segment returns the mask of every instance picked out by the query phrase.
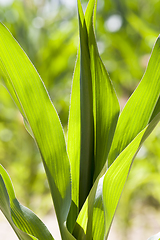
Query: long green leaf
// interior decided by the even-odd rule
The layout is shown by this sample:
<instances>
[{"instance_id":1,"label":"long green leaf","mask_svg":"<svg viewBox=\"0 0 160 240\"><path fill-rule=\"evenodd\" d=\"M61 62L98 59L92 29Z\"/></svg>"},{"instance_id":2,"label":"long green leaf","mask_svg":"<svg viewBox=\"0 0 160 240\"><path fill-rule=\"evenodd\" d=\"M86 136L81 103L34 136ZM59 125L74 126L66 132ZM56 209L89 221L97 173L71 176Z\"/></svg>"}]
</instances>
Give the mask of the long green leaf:
<instances>
[{"instance_id":1,"label":"long green leaf","mask_svg":"<svg viewBox=\"0 0 160 240\"><path fill-rule=\"evenodd\" d=\"M113 218L115 214L116 209L125 184L132 165L133 161L141 146L156 126L160 120L160 112L149 124L146 128L139 133L136 137L121 153L110 167L107 172L104 178L103 189L103 201L105 212L105 236L109 236L108 235Z\"/></svg>"},{"instance_id":2,"label":"long green leaf","mask_svg":"<svg viewBox=\"0 0 160 240\"><path fill-rule=\"evenodd\" d=\"M94 7L98 2L94 0L90 0L86 10L85 17L88 35L88 41L90 56L90 65L92 77L93 93L93 97L94 101L93 103L94 125L94 180L98 176L104 165L106 161L111 145L119 114L120 109L118 100L106 69L100 57L97 46L94 31L93 25L93 21L95 18L95 14Z\"/></svg>"},{"instance_id":3,"label":"long green leaf","mask_svg":"<svg viewBox=\"0 0 160 240\"><path fill-rule=\"evenodd\" d=\"M70 235L67 230L65 224L70 206L71 202L71 192L70 169L69 159L68 158L63 130L59 118L40 77L32 64L26 55L10 33L1 23L0 25L0 74L6 87L29 125L31 129L40 152L42 156L43 162L49 183L54 204L60 228L61 234L64 239L70 238Z\"/></svg>"},{"instance_id":4,"label":"long green leaf","mask_svg":"<svg viewBox=\"0 0 160 240\"><path fill-rule=\"evenodd\" d=\"M93 125L92 96L91 75L90 70L88 49L87 42L87 37L86 28L84 20L83 11L80 4L79 6L79 17L80 39L80 50L79 48L73 79L72 88L70 109L69 113L68 130L68 137L67 148L71 165L72 191L72 202L68 220L69 225L70 224L69 228L73 229L79 210L88 194L92 184L93 174L90 174L90 169L93 164L92 160L93 158ZM81 37L84 30L84 39Z\"/></svg>"},{"instance_id":5,"label":"long green leaf","mask_svg":"<svg viewBox=\"0 0 160 240\"><path fill-rule=\"evenodd\" d=\"M146 71L140 83L137 88L132 95L125 106L119 118L112 145L112 147L109 156L108 165L110 166L116 158L123 150L135 137L140 131L142 131L158 112L159 110L160 101L158 100L160 95L160 70L159 72L160 64L160 38L159 36L152 51L152 52ZM157 103L157 108L156 106Z\"/></svg>"},{"instance_id":6,"label":"long green leaf","mask_svg":"<svg viewBox=\"0 0 160 240\"><path fill-rule=\"evenodd\" d=\"M79 210L82 206L91 188L93 180L93 173L91 169L93 165L93 114L92 85L90 67L89 53L88 49L87 40L87 35L83 12L81 5L79 5L79 18L80 40L80 49L79 49L73 78L71 100L69 117L68 128L68 152L71 164L72 190L72 202L69 215L68 221L70 230L72 231L77 217L79 212ZM82 37L84 32L84 38Z\"/></svg>"},{"instance_id":7,"label":"long green leaf","mask_svg":"<svg viewBox=\"0 0 160 240\"><path fill-rule=\"evenodd\" d=\"M72 231L77 217L79 212L79 179L80 159L80 143L81 145L80 138L80 86L79 88L80 81L80 59L79 54L78 54L73 77L72 86L71 101L69 114L68 129L68 135L67 148L70 161L71 165L71 169L72 189L72 200L69 214L67 224L70 231Z\"/></svg>"},{"instance_id":8,"label":"long green leaf","mask_svg":"<svg viewBox=\"0 0 160 240\"><path fill-rule=\"evenodd\" d=\"M94 181L101 171L106 162L107 157L111 144L119 113L119 104L115 93L107 72L100 58L97 47L92 23L93 17L95 20L95 11L94 6L96 5L96 1L91 0L88 5L85 15L85 20L84 17L80 1L78 1L79 13L80 18L81 22L85 21L86 28L80 32L81 36L81 44L85 44L87 38L89 49L88 48L90 59L89 65L91 70L92 82L93 103L94 125ZM88 239L92 238L92 229L95 229L93 235L97 237L94 239L102 239L102 235L104 234L104 228L102 228L104 221L104 215L101 197L98 193L97 187L93 187L92 193L83 207L79 216L73 232L74 236L78 239L83 239L84 235ZM97 206L93 209L93 203ZM99 183L97 179L95 186ZM85 51L80 53L85 54ZM92 228L92 225L97 227ZM78 92L78 86L77 89Z\"/></svg>"},{"instance_id":9,"label":"long green leaf","mask_svg":"<svg viewBox=\"0 0 160 240\"><path fill-rule=\"evenodd\" d=\"M80 182L83 190L86 185L87 179L86 181L87 176L91 179L93 183L105 164L111 144L119 113L119 104L115 93L107 72L100 58L97 47L93 28L92 19L95 23L96 12L96 8L94 8L98 2L93 0L89 2L84 18L81 2L78 0L78 5L80 28L80 47L81 51L79 51L73 79L71 101L69 120L68 139L68 152L71 163L72 187L72 205L70 214L70 221L76 218L79 207L79 201L78 196L83 192L79 192L79 182ZM90 145L94 144L94 151L89 161L94 165L94 169L88 164L89 167L86 166L88 157L84 157L82 151L84 150L86 155L89 155L92 149L88 146L89 142L88 139L90 135ZM94 120L94 133L93 135L94 139L92 144L92 133L88 133L88 131L92 130L92 124L88 118L93 114ZM92 98L90 95L90 89L92 84ZM90 107L86 104L92 100L94 103L90 103ZM94 170L94 176L91 175ZM87 83L87 81L91 81L91 83ZM87 84L91 84L87 88ZM81 82L80 79L80 72L81 74ZM92 160L94 157L94 163ZM84 200L87 194L85 194ZM81 106L80 103L80 98L81 100Z\"/></svg>"},{"instance_id":10,"label":"long green leaf","mask_svg":"<svg viewBox=\"0 0 160 240\"><path fill-rule=\"evenodd\" d=\"M0 208L3 213L11 225L18 237L22 240L38 239L39 240L52 240L54 239L46 227L43 223L32 211L25 207L20 204L16 198L11 181L7 173L4 168L0 165Z\"/></svg>"},{"instance_id":11,"label":"long green leaf","mask_svg":"<svg viewBox=\"0 0 160 240\"><path fill-rule=\"evenodd\" d=\"M160 119L160 115L156 116L160 111L158 102L159 94L159 84L154 96L154 89L158 80L158 71L156 67L156 73L150 72L147 77L152 77L152 82L149 86L153 88L145 94L145 90L147 85L147 80L143 81L143 93L147 96L147 100L145 100L140 95L142 87L136 95L138 101L138 106L136 106L136 111L139 105L140 106L140 111L134 115L141 116L140 121L143 121L138 124L138 129L133 129L134 134L128 143L128 147L119 156L116 160L116 165L121 166L122 164L122 169L120 169L120 174L115 165L109 169L104 176L100 179L101 173L95 183L79 215L73 232L74 236L78 239L102 239L108 236L109 229L115 213L121 194L135 156L144 140L145 140L156 125ZM98 56L95 45L93 40L92 23L91 17L93 12L93 1L90 1L87 9L85 17L87 29L87 33L89 33L89 39L90 59L95 59L92 63L91 67L92 79L92 83L94 87L95 86L93 81L95 72L98 68ZM153 49L152 58L157 65L155 66L158 67L158 60L154 57L159 55L157 44L154 51ZM96 123L95 111L95 107L99 104L94 103L93 107L94 113L94 119ZM130 105L133 111L136 101L133 101ZM93 99L97 99L95 92L93 87ZM149 109L147 113L146 106L146 101ZM103 141L102 140L98 142L103 146ZM117 171L119 174L119 179L116 175ZM149 101L149 99L151 96L154 98ZM115 147L119 148L118 142ZM121 132L121 139L123 135L123 132ZM117 187L117 192L113 190ZM105 229L102 227L104 222ZM131 126L131 133L132 131L132 125L129 123ZM141 97L143 100L141 104ZM148 116L147 120L144 118ZM94 135L95 137L96 135L95 130ZM142 134L136 135L141 132ZM108 142L111 143L112 139ZM150 123L147 128L147 126L150 121ZM135 139L132 143L132 141L135 137ZM108 151L108 153L110 149L110 145ZM113 135L114 133L114 127L113 130ZM97 63L94 65L95 61ZM125 167L123 165L124 161ZM149 93L149 96L146 95ZM96 89L98 89L96 85ZM124 129L123 124L122 127ZM97 174L98 176L99 170ZM113 173L111 176L111 172ZM113 105L114 107L114 100ZM110 204L109 206L108 201ZM118 116L118 110L117 113ZM115 123L116 126L116 120Z\"/></svg>"},{"instance_id":12,"label":"long green leaf","mask_svg":"<svg viewBox=\"0 0 160 240\"><path fill-rule=\"evenodd\" d=\"M93 103L92 86L92 82L90 64L90 58L88 46L88 40L86 24L81 6L78 4L79 21L80 37L80 109L81 115L80 113L81 119L81 141L80 164L80 168L79 191L79 207L81 208L84 202L88 195L93 183L94 151L94 141L93 139L94 135L93 131L94 127L93 118Z\"/></svg>"},{"instance_id":13,"label":"long green leaf","mask_svg":"<svg viewBox=\"0 0 160 240\"><path fill-rule=\"evenodd\" d=\"M78 217L76 225L75 224L74 234L78 240L84 239L85 240L89 240L91 239L96 240L107 239L112 221L116 210L125 184L130 170L134 159L140 148L143 143L153 130L156 126L160 120L160 112L149 124L124 150L117 158L111 166L107 169L105 174L101 173L101 178L97 179ZM105 169L102 170L105 171Z\"/></svg>"}]
</instances>

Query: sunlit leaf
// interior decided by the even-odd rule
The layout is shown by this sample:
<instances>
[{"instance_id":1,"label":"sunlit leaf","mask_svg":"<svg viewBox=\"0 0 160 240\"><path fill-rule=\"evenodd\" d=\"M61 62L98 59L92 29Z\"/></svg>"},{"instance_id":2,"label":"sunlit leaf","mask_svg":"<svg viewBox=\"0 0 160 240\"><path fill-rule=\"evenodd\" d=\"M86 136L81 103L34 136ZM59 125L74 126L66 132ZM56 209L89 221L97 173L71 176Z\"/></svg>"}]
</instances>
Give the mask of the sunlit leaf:
<instances>
[{"instance_id":1,"label":"sunlit leaf","mask_svg":"<svg viewBox=\"0 0 160 240\"><path fill-rule=\"evenodd\" d=\"M125 148L135 137L138 133L144 129L147 125L160 110L159 102L160 88L160 70L159 72L160 64L160 37L158 37L152 52L146 71L140 83L137 88L132 95L125 106L119 118L118 122L114 136L113 142L109 156L108 165L110 166L117 157Z\"/></svg>"},{"instance_id":2,"label":"sunlit leaf","mask_svg":"<svg viewBox=\"0 0 160 240\"><path fill-rule=\"evenodd\" d=\"M97 0L90 0L84 15L80 1L78 0L79 35L80 41L73 79L68 129L68 141L66 146L63 130L57 113L51 101L43 83L39 75L26 55L6 28L0 23L0 75L3 84L7 89L23 116L26 129L33 137L40 151L47 176L61 233L62 239L67 240L96 240L107 239L112 222L123 190L135 157L143 143L157 125L160 119L160 36L156 41L145 73L139 85L128 101L119 118L119 102L106 69L99 55L94 29L95 25ZM0 208L20 239L53 239L48 230L35 214L20 204L15 196L11 182L5 170L0 166Z\"/></svg>"},{"instance_id":3,"label":"sunlit leaf","mask_svg":"<svg viewBox=\"0 0 160 240\"><path fill-rule=\"evenodd\" d=\"M18 106L26 121L29 125L32 131L33 135L41 154L49 183L58 220L60 226L61 234L67 236L67 231L65 225L71 202L71 191L70 170L70 166L68 158L63 130L57 113L51 101L44 85L40 77L32 64L26 55L10 33L1 23L0 25L0 74L4 84L8 90L16 104Z\"/></svg>"},{"instance_id":4,"label":"sunlit leaf","mask_svg":"<svg viewBox=\"0 0 160 240\"><path fill-rule=\"evenodd\" d=\"M68 151L71 163L72 175L72 203L70 220L76 217L79 207L79 194L83 203L90 190L93 183L105 164L112 140L119 113L119 104L115 93L107 72L100 58L97 47L92 23L93 17L95 20L95 10L94 6L98 2L94 1L90 1L86 10L85 19L80 1L78 2L80 36L80 51L79 51L73 78L71 101L69 121L68 140ZM76 212L75 216L73 212Z\"/></svg>"},{"instance_id":5,"label":"sunlit leaf","mask_svg":"<svg viewBox=\"0 0 160 240\"><path fill-rule=\"evenodd\" d=\"M26 240L34 239L43 240L52 240L54 239L44 224L32 211L25 207L20 204L16 198L11 181L7 173L4 168L0 165L0 209L3 213L9 222L15 232L19 238L19 239Z\"/></svg>"},{"instance_id":6,"label":"sunlit leaf","mask_svg":"<svg viewBox=\"0 0 160 240\"><path fill-rule=\"evenodd\" d=\"M159 86L158 82L159 76L158 66L159 62L157 58L159 55L159 41L157 41L146 73L140 85L133 95L134 97L131 103L131 100L125 105L128 106L127 110L124 110L120 118L124 115L124 119L127 123L124 125L119 123L118 128L119 126L124 130L121 130L121 134L118 136L121 141L125 140L124 133L128 134L128 140L126 136L126 145L120 150L118 159L116 154L113 158L116 163L108 169L105 175L101 179L99 174L99 177L95 183L78 217L73 233L77 239L102 239L103 236L107 237L109 232L112 221L121 195L130 170L131 166L136 155L145 139L147 138L160 119L159 114L160 110L158 102L159 94ZM92 20L90 20L93 13L93 1L90 1L85 16L87 31L92 35L89 35L88 42L90 50L91 62L94 65L91 65L92 81L93 81L95 72L98 72L99 66L97 60L99 56L93 40L94 32L92 32ZM114 113L117 113L117 117L118 117L118 108L116 108L116 97L113 101L113 108L117 109ZM119 149L120 147L115 136L115 143L113 142L115 149ZM95 93L93 89L93 100L99 99ZM108 141L106 136L106 143L110 146L112 139ZM100 149L102 150L103 143L102 139L98 142L101 144ZM99 77L103 76L103 72L101 70ZM152 72L151 70L153 66L156 71ZM98 106L97 102L93 107L93 110L95 110L94 106ZM96 136L96 132L94 127L94 136ZM96 152L96 147L94 144L94 152ZM101 227L104 223L105 229ZM104 158L101 155L100 161ZM111 96L113 97L114 93L112 92ZM127 121L126 119L131 119L131 121ZM148 90L148 82L150 87ZM112 128L113 132L114 135L114 128ZM96 54L94 56L94 49ZM116 120L114 125L116 127ZM110 148L109 146L108 151L109 153ZM103 164L100 169L105 165ZM152 78L152 81L148 81ZM155 89L158 83L157 89ZM98 89L96 85L95 89ZM133 120L131 117L133 114ZM136 124L134 123L136 118ZM111 164L109 161L109 167ZM101 113L100 116L103 118ZM99 170L97 174L98 176Z\"/></svg>"},{"instance_id":7,"label":"sunlit leaf","mask_svg":"<svg viewBox=\"0 0 160 240\"><path fill-rule=\"evenodd\" d=\"M134 159L143 143L147 138L156 126L160 120L160 112L147 126L144 130L139 133L136 137L121 153L110 167L105 175L104 179L103 188L103 201L105 212L105 228L106 228L105 232L105 236L109 236L108 235L113 218L115 214L115 212L125 184L132 165Z\"/></svg>"}]
</instances>

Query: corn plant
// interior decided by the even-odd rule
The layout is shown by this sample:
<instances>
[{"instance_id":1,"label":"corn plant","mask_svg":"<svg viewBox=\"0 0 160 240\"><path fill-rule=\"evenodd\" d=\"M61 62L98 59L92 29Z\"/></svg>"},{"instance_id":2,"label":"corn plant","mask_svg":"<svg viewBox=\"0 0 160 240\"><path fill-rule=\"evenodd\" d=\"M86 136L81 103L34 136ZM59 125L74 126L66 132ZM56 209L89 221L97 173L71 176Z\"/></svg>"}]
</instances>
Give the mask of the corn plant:
<instances>
[{"instance_id":1,"label":"corn plant","mask_svg":"<svg viewBox=\"0 0 160 240\"><path fill-rule=\"evenodd\" d=\"M3 24L0 24L0 72L2 84L6 87L23 117L25 127L34 139L40 152L48 181L54 205L62 239L67 240L93 240L107 239L112 222L126 181L135 157L141 146L160 120L160 37L156 41L146 70L140 83L126 104L121 114L118 100L107 71L99 55L95 36L96 0L90 0L84 15L80 0L78 0L79 35L80 41L73 79L68 126L68 138L66 143L62 126L55 108L39 75L27 56L13 37ZM0 208L20 240L38 239L43 240L50 240L54 239L45 225L32 211L21 205L17 199L9 176L4 168L0 165Z\"/></svg>"}]
</instances>

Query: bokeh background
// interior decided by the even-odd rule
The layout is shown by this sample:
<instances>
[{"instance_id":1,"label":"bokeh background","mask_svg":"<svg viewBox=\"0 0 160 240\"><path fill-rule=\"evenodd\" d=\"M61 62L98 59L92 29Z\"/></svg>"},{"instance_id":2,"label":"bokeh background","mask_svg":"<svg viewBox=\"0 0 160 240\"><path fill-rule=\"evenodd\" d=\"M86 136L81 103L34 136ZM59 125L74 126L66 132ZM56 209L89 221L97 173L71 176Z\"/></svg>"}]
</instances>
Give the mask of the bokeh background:
<instances>
[{"instance_id":1,"label":"bokeh background","mask_svg":"<svg viewBox=\"0 0 160 240\"><path fill-rule=\"evenodd\" d=\"M52 100L58 112L66 134L67 134L67 126L69 107L72 77L77 53L78 39L78 24L76 4L76 0L0 0L0 21L6 25L25 51L37 69L45 84L48 90ZM121 109L138 84L143 75L151 52L155 41L160 32L160 0L136 0L132 1L128 0L98 0L96 32L99 51L112 80L114 86L120 101ZM0 162L7 170L12 179L16 194L21 203L30 208L40 216L48 215L53 208L48 186L40 157L34 142L24 128L22 119L7 91L0 84ZM145 236L145 233L152 235L160 230L160 197L160 124L155 130L143 146L135 161L118 208L114 225L114 229L118 234L118 239L132 239L131 234L133 231L135 234L133 239L147 239L139 236ZM88 1L82 1L84 9Z\"/></svg>"}]
</instances>

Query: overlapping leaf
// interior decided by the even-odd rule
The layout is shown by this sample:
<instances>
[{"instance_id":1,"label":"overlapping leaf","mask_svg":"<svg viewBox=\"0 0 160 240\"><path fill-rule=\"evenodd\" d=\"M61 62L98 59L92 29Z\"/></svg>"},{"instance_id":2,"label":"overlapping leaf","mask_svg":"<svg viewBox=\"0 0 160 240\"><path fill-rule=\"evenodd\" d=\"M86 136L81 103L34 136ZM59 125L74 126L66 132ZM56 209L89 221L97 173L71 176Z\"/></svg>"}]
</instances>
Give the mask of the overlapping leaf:
<instances>
[{"instance_id":1,"label":"overlapping leaf","mask_svg":"<svg viewBox=\"0 0 160 240\"><path fill-rule=\"evenodd\" d=\"M74 232L76 235L77 239L91 239L90 237L91 235L93 240L107 238L114 215L121 195L126 181L134 159L140 148L143 143L153 130L159 121L160 119L160 112L149 124L144 130L139 133L136 137L122 152L106 172L100 179L98 183L98 178L94 185L78 217Z\"/></svg>"},{"instance_id":2,"label":"overlapping leaf","mask_svg":"<svg viewBox=\"0 0 160 240\"><path fill-rule=\"evenodd\" d=\"M21 205L16 198L11 181L7 173L1 165L0 166L0 209L3 213L9 222L15 232L19 238L19 239L28 240L34 239L43 240L52 240L54 239L46 227L40 219L30 210Z\"/></svg>"},{"instance_id":3,"label":"overlapping leaf","mask_svg":"<svg viewBox=\"0 0 160 240\"><path fill-rule=\"evenodd\" d=\"M110 166L116 158L123 150L135 137L138 133L144 129L147 125L156 115L160 110L160 102L159 98L160 94L160 73L159 69L160 65L160 37L158 37L154 47L145 73L140 83L128 101L123 110L118 121L117 127L114 136L112 147L109 156L108 165Z\"/></svg>"},{"instance_id":4,"label":"overlapping leaf","mask_svg":"<svg viewBox=\"0 0 160 240\"><path fill-rule=\"evenodd\" d=\"M74 230L73 229L79 210L79 178L80 158L80 93L79 89L80 79L80 58L78 54L73 79L72 87L71 102L69 114L68 133L67 149L71 165L72 190L72 199L71 206L67 223L70 230Z\"/></svg>"},{"instance_id":5,"label":"overlapping leaf","mask_svg":"<svg viewBox=\"0 0 160 240\"><path fill-rule=\"evenodd\" d=\"M79 194L82 204L86 198L93 183L105 164L106 160L111 144L119 112L119 104L107 72L100 58L98 51L94 34L92 20L95 1L90 1L86 11L85 18L84 16L80 1L78 1L79 24L80 32L80 50L78 54L78 58L75 69L72 88L68 136L68 151L71 162L72 176L72 204L73 208L79 210L79 200ZM73 220L74 211L71 211ZM86 192L83 190L87 187Z\"/></svg>"},{"instance_id":6,"label":"overlapping leaf","mask_svg":"<svg viewBox=\"0 0 160 240\"><path fill-rule=\"evenodd\" d=\"M1 23L0 26L0 76L3 80L3 82L24 117L26 122L30 127L42 156L43 162L49 183L61 232L61 233L67 240L67 235L70 236L64 224L66 220L71 202L71 191L70 168L63 131L58 115L50 99L43 83L40 77L32 64L26 55L10 33Z\"/></svg>"},{"instance_id":7,"label":"overlapping leaf","mask_svg":"<svg viewBox=\"0 0 160 240\"><path fill-rule=\"evenodd\" d=\"M68 159L63 131L57 114L49 98L45 88L39 76L27 57L4 26L0 24L0 73L3 79L4 83L22 114L27 128L34 137L41 153L49 182L62 236L62 239L95 240L106 239L121 195L134 159L142 144L156 126L160 119L160 38L158 38L153 50L147 69L141 82L127 103L118 120L119 110L119 106L117 98L107 72L99 55L94 33L93 22L95 22L95 10L96 0L90 0L84 17L80 0L78 0L79 25L80 33L80 46L73 79L68 134L68 152L70 160L70 164ZM26 214L27 210L14 200L15 196L6 174L2 171L0 181L0 190L2 193L1 204L4 206L2 210L8 219L20 239L35 239L30 231L26 230L26 224L22 225L16 221L13 213L16 208L16 214L22 213L20 217ZM72 197L71 194L70 165L71 163ZM66 221L69 229L73 236L68 231L65 225ZM34 220L35 214L31 220L31 225ZM108 156L108 167L106 162ZM23 229L27 233L22 233Z\"/></svg>"},{"instance_id":8,"label":"overlapping leaf","mask_svg":"<svg viewBox=\"0 0 160 240\"><path fill-rule=\"evenodd\" d=\"M88 38L86 24L83 14L82 8L78 8L79 10L79 20L80 42L80 86L79 84L80 90L80 110L81 132L80 137L81 137L80 160L80 166L79 189L79 207L81 208L85 200L88 195L93 183L94 159L94 133L93 110L93 103L92 84L92 80L90 62L90 57L88 45Z\"/></svg>"},{"instance_id":9,"label":"overlapping leaf","mask_svg":"<svg viewBox=\"0 0 160 240\"><path fill-rule=\"evenodd\" d=\"M112 149L114 148L119 150L119 154L113 156L111 151L112 158L109 159L109 167L114 160L115 162L106 172L102 178L104 168L95 183L78 217L73 233L77 239L100 239L107 238L112 221L124 186L134 159L141 145L154 128L160 119L160 111L159 96L160 92L159 85L159 58L160 54L159 47L159 38L155 45L150 62L142 81L124 109L119 120L117 130L120 125L121 131L119 135L115 132L114 140ZM99 95L94 94L98 88L95 84L94 80L96 75L101 79L103 79L103 72L99 70L98 62L100 58L99 57L94 39L94 35L92 23L94 1L90 1L85 15L85 19L87 28L88 40L88 44L90 53L91 69L93 89L93 99L96 101L93 105L93 111L95 111L97 105L98 107ZM97 120L99 114L103 120L107 119L104 113L103 117L100 110L97 115L94 112L94 124L96 121L98 132L99 134L99 123ZM104 138L100 138L93 142L103 146L103 142ZM125 141L122 149L117 140L117 135L122 142ZM108 140L106 135L106 142L108 145L108 153L110 149L109 147L112 141ZM98 148L102 150L101 157L103 159L103 149L100 147ZM94 137L96 134L96 128L94 128ZM110 96L114 96L113 91ZM102 82L103 89L107 91L104 87ZM105 165L103 164L100 169ZM93 147L97 149L95 145ZM103 223L105 227L102 227Z\"/></svg>"},{"instance_id":10,"label":"overlapping leaf","mask_svg":"<svg viewBox=\"0 0 160 240\"><path fill-rule=\"evenodd\" d=\"M94 178L95 180L102 169L106 161L111 145L120 110L118 100L114 90L110 79L106 69L100 57L97 46L93 26L93 22L95 15L94 6L96 6L97 1L89 1L89 3L85 15L86 24L87 28L88 36L88 41L90 57L90 65L92 77L93 93L93 104L94 124L95 128L94 129L94 152L95 156L94 163L95 164L94 168Z\"/></svg>"},{"instance_id":11,"label":"overlapping leaf","mask_svg":"<svg viewBox=\"0 0 160 240\"><path fill-rule=\"evenodd\" d=\"M121 153L110 167L105 175L104 179L103 188L103 201L105 213L105 237L108 236L108 235L112 221L121 195L126 181L132 165L133 161L141 146L156 126L160 120L160 112L159 110L159 114L148 124L146 128L139 133L136 137Z\"/></svg>"}]
</instances>

